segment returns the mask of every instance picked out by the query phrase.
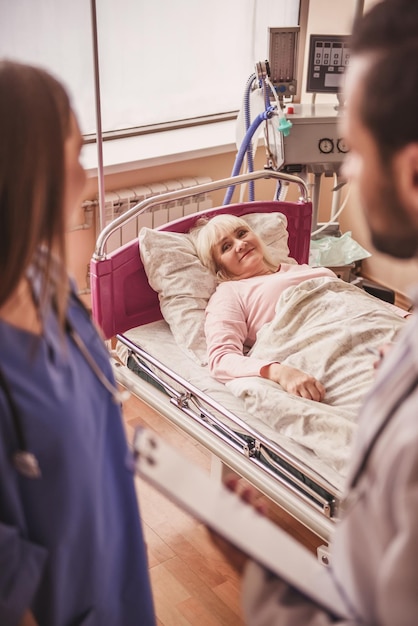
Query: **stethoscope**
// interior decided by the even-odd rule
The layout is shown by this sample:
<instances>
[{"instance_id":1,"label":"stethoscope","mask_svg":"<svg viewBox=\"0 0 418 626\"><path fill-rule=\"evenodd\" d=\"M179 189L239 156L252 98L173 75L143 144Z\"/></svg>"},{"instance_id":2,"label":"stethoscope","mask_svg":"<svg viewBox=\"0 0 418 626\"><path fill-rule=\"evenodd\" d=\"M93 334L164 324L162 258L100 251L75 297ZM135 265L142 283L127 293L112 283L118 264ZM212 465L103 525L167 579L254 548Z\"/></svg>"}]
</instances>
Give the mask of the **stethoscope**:
<instances>
[{"instance_id":1,"label":"stethoscope","mask_svg":"<svg viewBox=\"0 0 418 626\"><path fill-rule=\"evenodd\" d=\"M9 385L0 367L0 386L3 390L5 397L10 409L13 425L18 443L18 449L13 454L12 462L17 471L25 477L34 479L41 477L41 472L37 458L29 449L17 406L15 402ZM93 372L96 377L102 385L110 394L113 400L116 404L120 404L127 399L131 394L127 391L120 391L112 382L108 380L88 350L83 340L66 317L65 324L65 330L72 340ZM81 307L86 313L88 317L90 315L84 305L75 294L70 294L77 300Z\"/></svg>"}]
</instances>

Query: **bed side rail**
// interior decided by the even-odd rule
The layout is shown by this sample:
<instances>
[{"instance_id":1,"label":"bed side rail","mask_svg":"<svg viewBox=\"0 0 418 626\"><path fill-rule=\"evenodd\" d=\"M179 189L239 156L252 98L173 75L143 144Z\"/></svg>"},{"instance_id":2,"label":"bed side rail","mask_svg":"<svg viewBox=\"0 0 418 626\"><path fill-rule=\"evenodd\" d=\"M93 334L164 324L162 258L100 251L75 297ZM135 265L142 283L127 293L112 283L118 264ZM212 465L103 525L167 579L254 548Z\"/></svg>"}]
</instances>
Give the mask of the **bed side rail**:
<instances>
[{"instance_id":1,"label":"bed side rail","mask_svg":"<svg viewBox=\"0 0 418 626\"><path fill-rule=\"evenodd\" d=\"M314 470L281 446L267 438L254 429L236 414L227 409L210 396L196 387L159 361L125 336L118 334L118 339L127 347L139 370L158 387L163 389L174 405L187 416L195 420L215 436L228 442L262 469L287 485L288 489L297 493L311 505L319 510L327 517L333 517L341 495L336 488ZM268 463L263 463L262 459L269 457ZM315 485L319 489L313 490L309 484ZM274 456L278 459L280 463L274 463ZM293 468L294 472L289 472L286 467ZM268 455L262 455L263 448Z\"/></svg>"},{"instance_id":2,"label":"bed side rail","mask_svg":"<svg viewBox=\"0 0 418 626\"><path fill-rule=\"evenodd\" d=\"M165 203L169 199L195 195L198 190L203 191L229 185L233 181L246 182L255 176L289 181L298 184L301 194L299 202L273 201L257 201L223 206L210 209L181 218L160 226L158 230L166 230L178 232L188 232L198 218L204 215L209 216L222 212L243 215L247 213L280 211L288 218L289 246L291 256L301 263L308 263L312 214L312 204L308 199L306 186L303 180L293 176L264 171L224 180L149 198L135 206L112 222L100 234L97 241L95 253L90 263L90 278L92 311L93 317L107 339L132 328L161 319L158 295L150 286L140 258L139 243L137 238L106 254L104 250L108 238L128 221L149 210L156 205Z\"/></svg>"},{"instance_id":3,"label":"bed side rail","mask_svg":"<svg viewBox=\"0 0 418 626\"><path fill-rule=\"evenodd\" d=\"M105 245L110 236L120 227L139 215L157 205L180 199L207 193L232 186L260 179L273 179L295 184L299 187L300 197L300 202L309 202L309 197L308 188L304 180L299 177L271 170L262 170L245 174L195 186L188 189L183 189L169 192L148 198L137 204L107 225L99 234L96 243L93 259L98 260L105 258Z\"/></svg>"}]
</instances>

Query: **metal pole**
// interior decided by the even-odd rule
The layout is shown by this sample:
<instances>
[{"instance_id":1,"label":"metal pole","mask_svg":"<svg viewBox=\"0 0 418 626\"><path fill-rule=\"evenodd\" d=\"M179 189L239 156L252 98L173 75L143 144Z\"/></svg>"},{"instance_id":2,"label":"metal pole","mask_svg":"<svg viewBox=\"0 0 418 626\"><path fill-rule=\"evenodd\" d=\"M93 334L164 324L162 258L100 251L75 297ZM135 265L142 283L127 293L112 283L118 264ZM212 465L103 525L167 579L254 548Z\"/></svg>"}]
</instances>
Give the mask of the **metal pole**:
<instances>
[{"instance_id":1,"label":"metal pole","mask_svg":"<svg viewBox=\"0 0 418 626\"><path fill-rule=\"evenodd\" d=\"M92 30L93 50L94 72L95 94L96 118L96 139L97 147L98 169L98 190L99 212L99 232L105 227L105 195L104 178L103 155L102 129L101 122L100 82L98 46L97 25L96 3L95 0L91 0L91 14Z\"/></svg>"},{"instance_id":2,"label":"metal pole","mask_svg":"<svg viewBox=\"0 0 418 626\"><path fill-rule=\"evenodd\" d=\"M357 0L356 3L354 19L354 23L359 19L360 19L364 12L364 0Z\"/></svg>"}]
</instances>

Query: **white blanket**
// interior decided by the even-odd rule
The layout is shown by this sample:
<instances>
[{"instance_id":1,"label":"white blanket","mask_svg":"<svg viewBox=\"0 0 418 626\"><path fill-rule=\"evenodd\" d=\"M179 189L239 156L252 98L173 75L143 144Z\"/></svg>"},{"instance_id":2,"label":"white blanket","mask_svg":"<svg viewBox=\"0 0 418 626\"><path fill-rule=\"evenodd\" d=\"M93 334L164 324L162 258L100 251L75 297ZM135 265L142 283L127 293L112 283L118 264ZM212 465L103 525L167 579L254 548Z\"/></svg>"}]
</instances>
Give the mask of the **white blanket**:
<instances>
[{"instance_id":1,"label":"white blanket","mask_svg":"<svg viewBox=\"0 0 418 626\"><path fill-rule=\"evenodd\" d=\"M299 398L287 393L276 383L257 377L238 378L226 384L234 395L243 399L247 410L276 430L309 449L328 465L344 475L360 406L375 377L374 363L377 357L367 351L367 346L376 348L392 340L406 322L388 305L360 289L341 280L326 277L310 279L285 291L278 301L274 320L262 328L249 355L290 365L313 375L326 386L326 397L321 403Z\"/></svg>"}]
</instances>

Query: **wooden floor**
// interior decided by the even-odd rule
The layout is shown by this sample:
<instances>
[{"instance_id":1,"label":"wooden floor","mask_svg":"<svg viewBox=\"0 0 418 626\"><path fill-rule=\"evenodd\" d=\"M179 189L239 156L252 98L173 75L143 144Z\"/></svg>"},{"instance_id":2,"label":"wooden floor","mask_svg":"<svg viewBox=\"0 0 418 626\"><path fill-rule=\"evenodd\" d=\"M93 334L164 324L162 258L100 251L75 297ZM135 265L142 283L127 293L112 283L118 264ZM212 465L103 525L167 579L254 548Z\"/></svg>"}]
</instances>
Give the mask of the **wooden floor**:
<instances>
[{"instance_id":1,"label":"wooden floor","mask_svg":"<svg viewBox=\"0 0 418 626\"><path fill-rule=\"evenodd\" d=\"M244 624L240 608L240 582L235 572L212 543L205 527L185 513L140 479L136 477L141 514L148 551L150 575L153 592L158 626L240 626ZM179 449L190 459L209 472L211 460L210 453L194 440L137 398L133 396L123 404L125 422L129 441L137 425L150 427ZM278 524L286 529L314 552L321 542L315 535L278 509L271 507L271 512Z\"/></svg>"}]
</instances>

